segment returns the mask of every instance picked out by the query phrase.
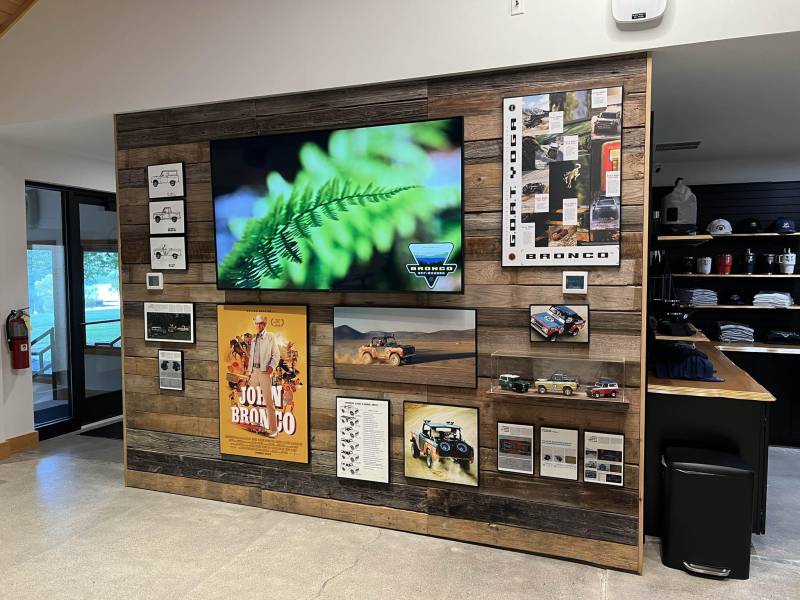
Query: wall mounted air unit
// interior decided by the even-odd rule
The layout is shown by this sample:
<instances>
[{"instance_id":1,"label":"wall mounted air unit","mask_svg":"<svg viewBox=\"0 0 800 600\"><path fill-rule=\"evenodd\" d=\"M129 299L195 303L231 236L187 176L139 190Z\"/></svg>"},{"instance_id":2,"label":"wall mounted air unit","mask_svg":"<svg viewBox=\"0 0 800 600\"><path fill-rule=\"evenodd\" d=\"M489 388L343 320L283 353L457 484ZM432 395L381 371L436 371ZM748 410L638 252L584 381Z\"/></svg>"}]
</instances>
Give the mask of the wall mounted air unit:
<instances>
[{"instance_id":1,"label":"wall mounted air unit","mask_svg":"<svg viewBox=\"0 0 800 600\"><path fill-rule=\"evenodd\" d=\"M612 13L615 20L621 28L627 28L657 25L666 10L667 4L667 0L612 0Z\"/></svg>"}]
</instances>

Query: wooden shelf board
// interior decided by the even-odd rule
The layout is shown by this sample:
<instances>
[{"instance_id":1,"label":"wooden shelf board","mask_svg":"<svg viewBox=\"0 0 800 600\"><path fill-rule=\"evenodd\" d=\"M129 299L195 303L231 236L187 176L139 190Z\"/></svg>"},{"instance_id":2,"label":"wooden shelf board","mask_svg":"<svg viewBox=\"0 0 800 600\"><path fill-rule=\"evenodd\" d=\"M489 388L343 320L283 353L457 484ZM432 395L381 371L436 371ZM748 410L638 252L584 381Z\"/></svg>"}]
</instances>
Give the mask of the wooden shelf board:
<instances>
[{"instance_id":1,"label":"wooden shelf board","mask_svg":"<svg viewBox=\"0 0 800 600\"><path fill-rule=\"evenodd\" d=\"M720 351L725 352L765 353L772 354L777 354L800 355L800 345L769 344L767 343L746 343L742 342L730 343L718 341L714 342Z\"/></svg>"},{"instance_id":2,"label":"wooden shelf board","mask_svg":"<svg viewBox=\"0 0 800 600\"><path fill-rule=\"evenodd\" d=\"M794 305L786 307L759 306L749 305L721 305L691 305L687 307L693 310L698 309L732 309L755 310L800 310L800 305Z\"/></svg>"},{"instance_id":3,"label":"wooden shelf board","mask_svg":"<svg viewBox=\"0 0 800 600\"><path fill-rule=\"evenodd\" d=\"M800 273L792 274L722 274L708 274L686 273L673 273L672 277L689 278L763 278L770 279L793 278L800 278Z\"/></svg>"},{"instance_id":4,"label":"wooden shelf board","mask_svg":"<svg viewBox=\"0 0 800 600\"><path fill-rule=\"evenodd\" d=\"M663 235L657 236L657 241L694 241L701 242L710 241L714 239L735 238L749 238L772 237L787 237L800 236L800 232L785 234L768 232L762 233L736 233L724 235L713 236L709 234L683 235Z\"/></svg>"},{"instance_id":5,"label":"wooden shelf board","mask_svg":"<svg viewBox=\"0 0 800 600\"><path fill-rule=\"evenodd\" d=\"M630 403L623 397L598 399L587 397L583 389L569 397L562 394L540 394L533 390L526 393L518 393L499 390L486 392L491 396L528 402L553 406L561 406L571 408L581 408L624 411L629 409Z\"/></svg>"},{"instance_id":6,"label":"wooden shelf board","mask_svg":"<svg viewBox=\"0 0 800 600\"><path fill-rule=\"evenodd\" d=\"M671 336L657 333L655 337L656 340L665 341L676 341L699 342L706 342L710 340L699 330L695 330L694 334L687 336Z\"/></svg>"},{"instance_id":7,"label":"wooden shelf board","mask_svg":"<svg viewBox=\"0 0 800 600\"><path fill-rule=\"evenodd\" d=\"M732 362L717 346L720 342L699 342L695 344L699 350L707 355L716 369L715 375L724 380L720 382L713 382L658 378L649 373L648 377L647 390L651 393L686 396L769 402L775 401L775 397L747 373Z\"/></svg>"}]
</instances>

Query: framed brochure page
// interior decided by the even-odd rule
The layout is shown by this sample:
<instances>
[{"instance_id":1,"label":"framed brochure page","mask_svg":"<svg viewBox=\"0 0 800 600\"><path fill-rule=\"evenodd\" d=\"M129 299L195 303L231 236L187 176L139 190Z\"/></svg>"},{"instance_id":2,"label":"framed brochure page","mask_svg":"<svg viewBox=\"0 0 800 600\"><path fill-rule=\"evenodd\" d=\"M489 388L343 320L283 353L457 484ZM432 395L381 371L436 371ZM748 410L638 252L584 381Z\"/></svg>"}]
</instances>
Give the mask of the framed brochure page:
<instances>
[{"instance_id":1,"label":"framed brochure page","mask_svg":"<svg viewBox=\"0 0 800 600\"><path fill-rule=\"evenodd\" d=\"M497 471L534 475L534 426L497 422L498 447L497 460Z\"/></svg>"},{"instance_id":2,"label":"framed brochure page","mask_svg":"<svg viewBox=\"0 0 800 600\"><path fill-rule=\"evenodd\" d=\"M382 400L345 397L337 397L336 409L337 429L336 455L337 459L337 477L342 478L370 481L389 484L390 478L390 400Z\"/></svg>"}]
</instances>

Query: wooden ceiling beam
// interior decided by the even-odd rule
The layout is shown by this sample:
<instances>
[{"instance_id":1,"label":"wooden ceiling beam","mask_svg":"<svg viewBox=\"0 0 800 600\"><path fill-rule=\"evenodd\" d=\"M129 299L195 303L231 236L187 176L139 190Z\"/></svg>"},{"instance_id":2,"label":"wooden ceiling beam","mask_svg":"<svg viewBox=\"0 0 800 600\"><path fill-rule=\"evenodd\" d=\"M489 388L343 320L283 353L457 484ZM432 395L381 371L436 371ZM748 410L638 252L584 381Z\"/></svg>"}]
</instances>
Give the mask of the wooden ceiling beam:
<instances>
[{"instance_id":1,"label":"wooden ceiling beam","mask_svg":"<svg viewBox=\"0 0 800 600\"><path fill-rule=\"evenodd\" d=\"M0 0L0 38L29 10L36 0Z\"/></svg>"}]
</instances>

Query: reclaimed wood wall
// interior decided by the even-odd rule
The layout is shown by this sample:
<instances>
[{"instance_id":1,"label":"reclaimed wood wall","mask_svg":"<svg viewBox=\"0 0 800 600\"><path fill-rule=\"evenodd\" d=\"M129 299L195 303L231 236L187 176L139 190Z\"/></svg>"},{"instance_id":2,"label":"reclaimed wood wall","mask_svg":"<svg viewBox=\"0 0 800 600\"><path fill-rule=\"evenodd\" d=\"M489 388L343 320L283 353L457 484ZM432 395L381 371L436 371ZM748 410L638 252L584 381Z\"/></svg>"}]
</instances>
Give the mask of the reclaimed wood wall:
<instances>
[{"instance_id":1,"label":"reclaimed wood wall","mask_svg":"<svg viewBox=\"0 0 800 600\"><path fill-rule=\"evenodd\" d=\"M132 486L217 499L564 557L632 571L641 570L641 395L643 218L647 184L648 56L638 55L585 62L237 101L116 116L118 188L122 274L125 418L126 430L126 483ZM217 291L208 140L296 130L374 124L457 115L465 116L465 295L406 295ZM503 97L618 85L624 85L622 259L620 268L590 268L591 344L538 346L535 350L584 356L626 358L629 410L621 412L488 397L492 351L533 351L529 338L528 305L561 302L561 268L501 268L501 110ZM222 460L219 453L216 330L217 303L306 303L310 304L312 457L309 465L264 462L257 464ZM479 389L334 380L332 364L332 304L354 304L474 307L478 309ZM625 433L625 488L544 479L530 476L497 473L496 465L496 421ZM402 401L457 403L481 408L480 488L403 479ZM337 395L388 398L392 406L392 482L389 486L336 479L334 402ZM185 162L188 271L165 272L163 292L147 292L144 275L149 271L147 165L179 161ZM157 344L143 341L143 301L195 301L198 342L185 351L186 387L184 392L158 391Z\"/></svg>"}]
</instances>

